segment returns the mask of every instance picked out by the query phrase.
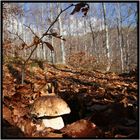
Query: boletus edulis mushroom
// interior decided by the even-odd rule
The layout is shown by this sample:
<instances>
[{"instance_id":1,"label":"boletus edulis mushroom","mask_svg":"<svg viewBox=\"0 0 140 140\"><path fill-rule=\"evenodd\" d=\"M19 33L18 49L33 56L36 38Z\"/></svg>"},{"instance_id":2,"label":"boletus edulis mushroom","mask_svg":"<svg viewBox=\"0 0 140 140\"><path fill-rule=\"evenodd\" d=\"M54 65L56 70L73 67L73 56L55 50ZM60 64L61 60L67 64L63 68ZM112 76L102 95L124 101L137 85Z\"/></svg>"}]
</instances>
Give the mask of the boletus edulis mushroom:
<instances>
[{"instance_id":1,"label":"boletus edulis mushroom","mask_svg":"<svg viewBox=\"0 0 140 140\"><path fill-rule=\"evenodd\" d=\"M62 99L56 96L44 96L40 97L36 100L35 100L31 109L31 113L32 115L37 117L38 118L42 119L42 124L46 127L48 127L58 130L64 127L64 123L62 118L61 115L68 114L71 112L71 111L67 103Z\"/></svg>"}]
</instances>

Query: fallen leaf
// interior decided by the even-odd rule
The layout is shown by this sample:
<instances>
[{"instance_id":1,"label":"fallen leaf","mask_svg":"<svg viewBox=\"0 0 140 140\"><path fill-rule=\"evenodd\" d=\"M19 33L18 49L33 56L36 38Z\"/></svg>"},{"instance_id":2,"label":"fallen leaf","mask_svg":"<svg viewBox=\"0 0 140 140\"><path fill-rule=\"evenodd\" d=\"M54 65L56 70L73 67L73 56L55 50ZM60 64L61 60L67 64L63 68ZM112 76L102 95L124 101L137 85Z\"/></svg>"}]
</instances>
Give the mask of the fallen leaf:
<instances>
[{"instance_id":1,"label":"fallen leaf","mask_svg":"<svg viewBox=\"0 0 140 140\"><path fill-rule=\"evenodd\" d=\"M95 124L87 120L82 119L82 120L77 121L69 125L68 125L61 130L64 134L68 136L73 138L77 138L80 137L78 138L90 137L99 138L97 137L102 137L102 135L101 131L97 128Z\"/></svg>"}]
</instances>

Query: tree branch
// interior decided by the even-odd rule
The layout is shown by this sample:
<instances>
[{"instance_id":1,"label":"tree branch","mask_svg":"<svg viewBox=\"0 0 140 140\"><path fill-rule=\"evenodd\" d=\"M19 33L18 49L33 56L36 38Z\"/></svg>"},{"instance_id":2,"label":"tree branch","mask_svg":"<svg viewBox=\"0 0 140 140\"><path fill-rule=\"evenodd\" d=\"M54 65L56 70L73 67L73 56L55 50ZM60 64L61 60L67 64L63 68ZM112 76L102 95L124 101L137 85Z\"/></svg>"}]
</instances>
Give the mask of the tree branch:
<instances>
[{"instance_id":1,"label":"tree branch","mask_svg":"<svg viewBox=\"0 0 140 140\"><path fill-rule=\"evenodd\" d=\"M28 26L24 24L23 25L28 28L29 28L32 33L36 36L37 36L35 32L31 29L30 25Z\"/></svg>"},{"instance_id":2,"label":"tree branch","mask_svg":"<svg viewBox=\"0 0 140 140\"><path fill-rule=\"evenodd\" d=\"M47 30L42 36L40 39L42 39L48 32L51 28L56 22L61 14L68 9L73 6L75 5L73 4L72 4L63 10L61 8L61 10L57 17L56 18L52 23Z\"/></svg>"},{"instance_id":3,"label":"tree branch","mask_svg":"<svg viewBox=\"0 0 140 140\"><path fill-rule=\"evenodd\" d=\"M39 40L42 40L42 39L48 32L58 19L61 14L68 9L73 6L75 5L72 4L66 8L65 9L60 11L60 12L56 18L52 23L47 30L42 36ZM33 53L36 49L38 45L36 45L34 49L32 51L30 55L27 59L24 64L26 64L31 57ZM29 26L27 26L32 32L33 32ZM33 33L33 34L37 35L34 33ZM41 41L41 42L42 42L43 41Z\"/></svg>"},{"instance_id":4,"label":"tree branch","mask_svg":"<svg viewBox=\"0 0 140 140\"><path fill-rule=\"evenodd\" d=\"M38 45L35 46L35 47L31 52L29 56L25 61L24 65L26 65L26 64L29 60L31 57L33 53L36 49Z\"/></svg>"},{"instance_id":5,"label":"tree branch","mask_svg":"<svg viewBox=\"0 0 140 140\"><path fill-rule=\"evenodd\" d=\"M10 34L16 35L25 45L26 46L28 47L27 43L22 39L18 33L12 33L11 31L7 30ZM22 47L22 49L23 49L23 48Z\"/></svg>"}]
</instances>

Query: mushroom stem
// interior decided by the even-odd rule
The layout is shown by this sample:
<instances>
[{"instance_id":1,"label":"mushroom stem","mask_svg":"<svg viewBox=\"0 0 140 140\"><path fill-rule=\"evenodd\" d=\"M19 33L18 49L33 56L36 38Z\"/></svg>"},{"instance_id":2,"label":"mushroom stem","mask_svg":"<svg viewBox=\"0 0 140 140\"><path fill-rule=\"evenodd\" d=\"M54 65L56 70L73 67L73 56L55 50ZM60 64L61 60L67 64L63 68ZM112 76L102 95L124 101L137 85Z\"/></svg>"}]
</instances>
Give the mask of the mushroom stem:
<instances>
[{"instance_id":1,"label":"mushroom stem","mask_svg":"<svg viewBox=\"0 0 140 140\"><path fill-rule=\"evenodd\" d=\"M57 117L53 118L55 117L47 119L46 118L42 120L43 123L45 127L50 127L54 129L58 130L64 127L64 123L62 117L58 116L60 117Z\"/></svg>"}]
</instances>

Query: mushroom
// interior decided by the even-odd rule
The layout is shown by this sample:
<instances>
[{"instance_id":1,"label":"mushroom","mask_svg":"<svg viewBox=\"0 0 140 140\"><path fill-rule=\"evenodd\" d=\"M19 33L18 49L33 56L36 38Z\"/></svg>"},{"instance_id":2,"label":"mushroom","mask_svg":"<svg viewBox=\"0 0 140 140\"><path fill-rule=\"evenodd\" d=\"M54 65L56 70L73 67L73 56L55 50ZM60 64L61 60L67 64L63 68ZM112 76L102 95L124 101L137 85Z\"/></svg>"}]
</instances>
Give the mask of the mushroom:
<instances>
[{"instance_id":1,"label":"mushroom","mask_svg":"<svg viewBox=\"0 0 140 140\"><path fill-rule=\"evenodd\" d=\"M60 129L64 127L64 123L62 118L61 115L68 114L71 112L71 111L67 103L62 99L56 96L51 96L47 95L49 96L42 96L40 97L36 100L35 100L31 109L31 114L36 116L38 118L42 119L42 124L46 127L51 127L51 128L59 130Z\"/></svg>"}]
</instances>

